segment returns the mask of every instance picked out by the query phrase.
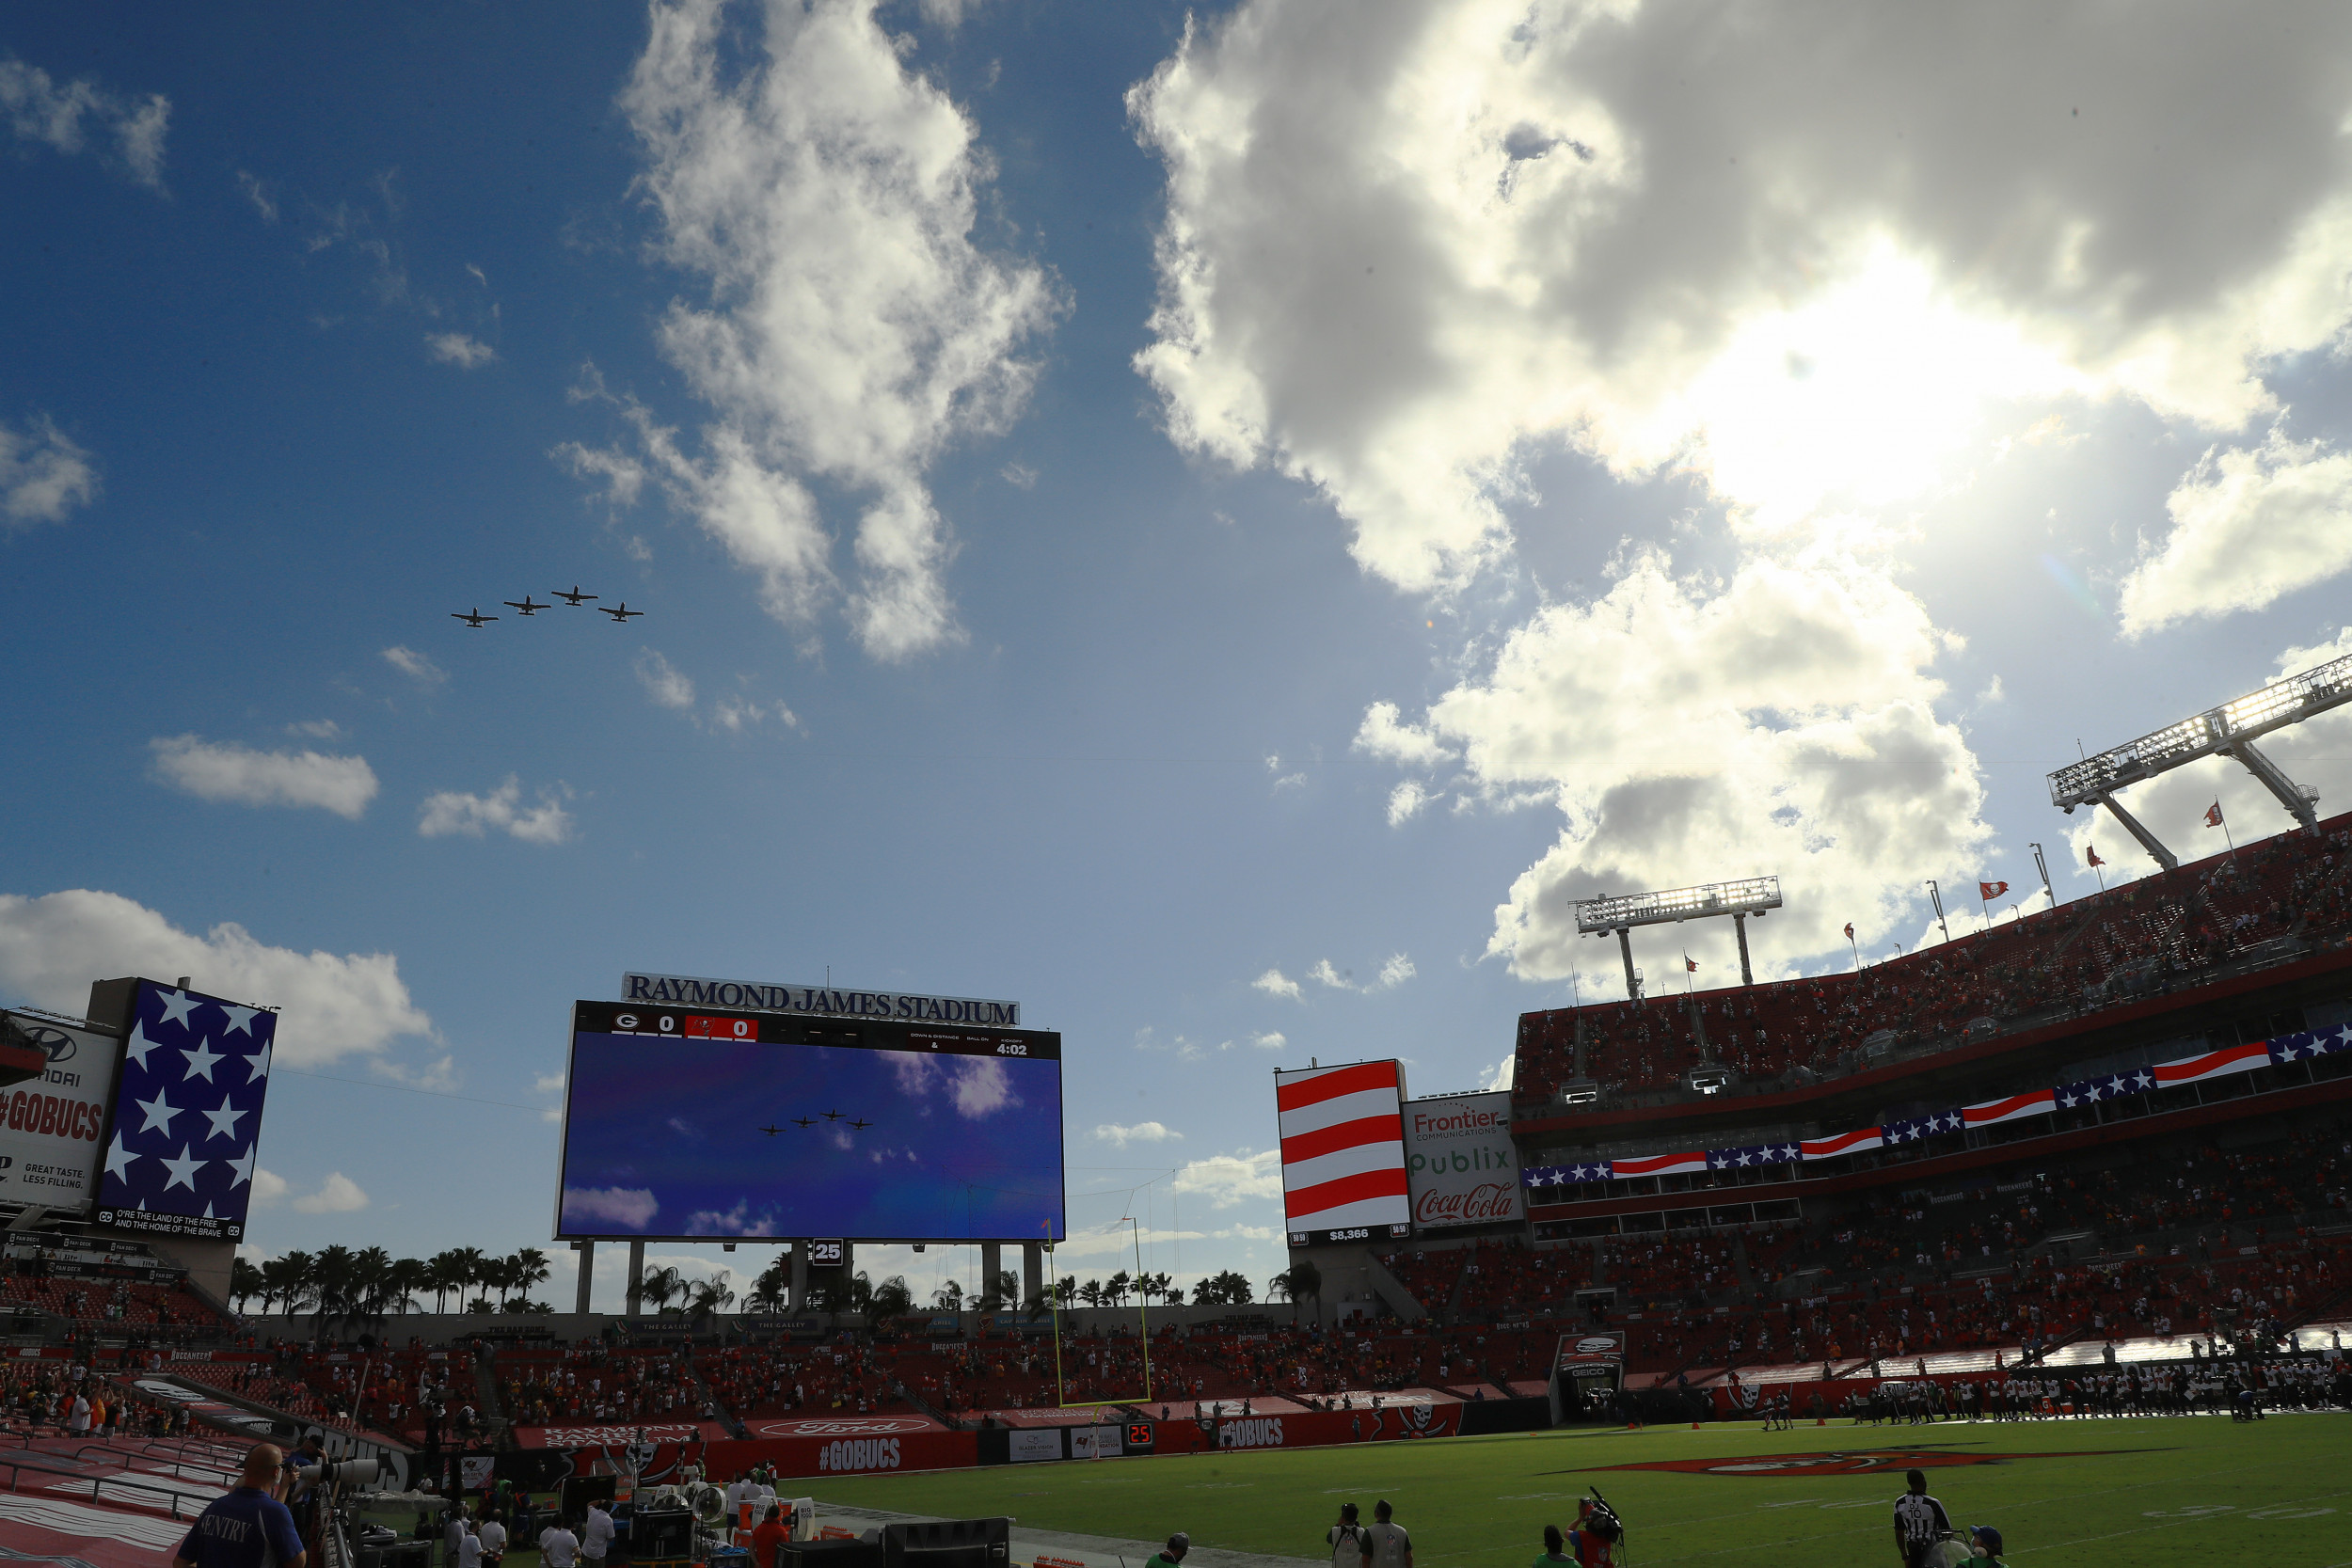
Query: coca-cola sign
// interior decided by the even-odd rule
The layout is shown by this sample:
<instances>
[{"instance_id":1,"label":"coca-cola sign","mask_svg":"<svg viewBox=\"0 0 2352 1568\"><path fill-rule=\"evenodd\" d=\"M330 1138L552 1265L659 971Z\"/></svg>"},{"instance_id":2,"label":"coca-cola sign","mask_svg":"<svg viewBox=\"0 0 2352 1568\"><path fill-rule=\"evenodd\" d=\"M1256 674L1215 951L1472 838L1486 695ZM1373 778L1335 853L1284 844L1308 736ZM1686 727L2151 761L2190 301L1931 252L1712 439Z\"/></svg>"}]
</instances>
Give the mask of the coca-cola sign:
<instances>
[{"instance_id":1,"label":"coca-cola sign","mask_svg":"<svg viewBox=\"0 0 2352 1568\"><path fill-rule=\"evenodd\" d=\"M1518 1159L1509 1134L1510 1097L1507 1091L1412 1100L1402 1106L1408 1180L1416 1227L1434 1228L1515 1222L1522 1215Z\"/></svg>"}]
</instances>

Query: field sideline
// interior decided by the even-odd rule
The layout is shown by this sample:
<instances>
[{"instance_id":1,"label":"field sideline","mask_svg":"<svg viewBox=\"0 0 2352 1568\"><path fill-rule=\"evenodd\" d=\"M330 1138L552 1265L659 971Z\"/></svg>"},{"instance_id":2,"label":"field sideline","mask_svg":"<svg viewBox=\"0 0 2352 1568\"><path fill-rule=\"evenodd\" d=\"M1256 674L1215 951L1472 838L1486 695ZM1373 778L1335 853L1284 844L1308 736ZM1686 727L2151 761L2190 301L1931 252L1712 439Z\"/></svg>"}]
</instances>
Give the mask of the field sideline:
<instances>
[{"instance_id":1,"label":"field sideline","mask_svg":"<svg viewBox=\"0 0 2352 1568\"><path fill-rule=\"evenodd\" d=\"M1543 1524L1568 1524L1583 1489L1597 1483L1627 1519L1630 1562L1644 1568L1672 1562L1759 1566L1893 1562L1888 1509L1907 1463L1887 1450L2020 1458L1929 1467L1929 1483L1959 1525L1992 1523L2005 1533L2009 1559L2102 1568L2167 1557L2260 1563L2266 1568L2352 1568L2352 1414L2276 1415L2251 1426L2216 1418L2132 1418L2029 1423L1857 1427L1847 1422L1767 1434L1751 1424L1597 1432L1589 1429L1338 1448L1206 1454L810 1481L820 1502L947 1516L1013 1515L1030 1528L1152 1541L1181 1528L1199 1544L1301 1559L1323 1557L1322 1535L1342 1502L1389 1498L1415 1539L1417 1566L1529 1563L1540 1551ZM1713 1474L1602 1468L1618 1465L1876 1451L1882 1473Z\"/></svg>"}]
</instances>

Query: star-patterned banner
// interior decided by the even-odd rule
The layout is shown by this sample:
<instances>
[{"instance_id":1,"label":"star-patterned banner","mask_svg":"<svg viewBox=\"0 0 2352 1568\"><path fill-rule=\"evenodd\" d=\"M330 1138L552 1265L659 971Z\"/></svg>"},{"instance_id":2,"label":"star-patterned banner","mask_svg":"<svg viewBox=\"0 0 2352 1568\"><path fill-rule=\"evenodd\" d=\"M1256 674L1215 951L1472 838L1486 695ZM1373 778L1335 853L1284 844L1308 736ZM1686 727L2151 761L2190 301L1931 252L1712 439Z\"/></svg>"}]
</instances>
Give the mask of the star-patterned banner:
<instances>
[{"instance_id":1,"label":"star-patterned banner","mask_svg":"<svg viewBox=\"0 0 2352 1568\"><path fill-rule=\"evenodd\" d=\"M231 1241L243 1240L278 1016L269 1011L140 980L129 1020L99 1196L98 1222L118 1227Z\"/></svg>"},{"instance_id":2,"label":"star-patterned banner","mask_svg":"<svg viewBox=\"0 0 2352 1568\"><path fill-rule=\"evenodd\" d=\"M2101 1078L2086 1080L1964 1107L1956 1107L1798 1144L1747 1146L1704 1150L1705 1168L1710 1172L1784 1164L1916 1143L2001 1122L2088 1106L2127 1095L2136 1095L2275 1065L2287 1065L2352 1051L2352 1023L2332 1029L2294 1034L2185 1057ZM1607 1180L1629 1174L1603 1159L1591 1162L1524 1168L1526 1186L1563 1186ZM1659 1156L1647 1160L1619 1161L1614 1165L1654 1165Z\"/></svg>"}]
</instances>

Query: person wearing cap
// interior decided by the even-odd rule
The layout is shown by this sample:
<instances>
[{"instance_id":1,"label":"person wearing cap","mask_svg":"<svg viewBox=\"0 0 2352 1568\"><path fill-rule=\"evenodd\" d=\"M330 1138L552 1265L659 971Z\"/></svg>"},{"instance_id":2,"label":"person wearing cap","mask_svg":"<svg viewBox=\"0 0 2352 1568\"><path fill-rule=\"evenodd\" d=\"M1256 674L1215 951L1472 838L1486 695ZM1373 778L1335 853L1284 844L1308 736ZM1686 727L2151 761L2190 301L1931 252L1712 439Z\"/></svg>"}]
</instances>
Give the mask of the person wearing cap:
<instances>
[{"instance_id":1,"label":"person wearing cap","mask_svg":"<svg viewBox=\"0 0 2352 1568\"><path fill-rule=\"evenodd\" d=\"M1169 1535L1164 1549L1147 1561L1146 1568L1179 1568L1189 1548L1188 1533L1179 1531Z\"/></svg>"},{"instance_id":2,"label":"person wearing cap","mask_svg":"<svg viewBox=\"0 0 2352 1568\"><path fill-rule=\"evenodd\" d=\"M1615 1544L1623 1538L1622 1527L1613 1513L1590 1497L1580 1499L1578 1519L1564 1542L1580 1568L1615 1568ZM1548 1544L1551 1534L1548 1528L1546 1536Z\"/></svg>"},{"instance_id":3,"label":"person wearing cap","mask_svg":"<svg viewBox=\"0 0 2352 1568\"><path fill-rule=\"evenodd\" d=\"M1392 1522L1392 1506L1383 1498L1375 1504L1375 1524L1366 1531L1369 1568L1413 1568L1412 1545L1408 1532Z\"/></svg>"},{"instance_id":4,"label":"person wearing cap","mask_svg":"<svg viewBox=\"0 0 2352 1568\"><path fill-rule=\"evenodd\" d=\"M2008 1568L2000 1554L2003 1549L2003 1538L1997 1528L1987 1525L1969 1528L1967 1534L1971 1549L1971 1562L1985 1564L1987 1568Z\"/></svg>"},{"instance_id":5,"label":"person wearing cap","mask_svg":"<svg viewBox=\"0 0 2352 1568\"><path fill-rule=\"evenodd\" d=\"M1364 1568L1371 1562L1372 1547L1369 1538L1359 1523L1359 1509L1355 1502L1341 1504L1338 1523L1326 1533L1333 1568Z\"/></svg>"}]
</instances>

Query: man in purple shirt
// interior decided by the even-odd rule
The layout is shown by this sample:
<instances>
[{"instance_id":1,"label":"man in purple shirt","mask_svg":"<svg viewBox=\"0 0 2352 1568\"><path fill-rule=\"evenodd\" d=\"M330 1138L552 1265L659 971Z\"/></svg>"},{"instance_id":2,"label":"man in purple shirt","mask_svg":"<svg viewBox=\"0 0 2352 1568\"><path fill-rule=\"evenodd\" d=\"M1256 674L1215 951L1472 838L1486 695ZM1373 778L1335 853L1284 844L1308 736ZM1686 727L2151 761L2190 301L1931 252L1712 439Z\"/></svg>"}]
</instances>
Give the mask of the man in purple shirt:
<instances>
[{"instance_id":1,"label":"man in purple shirt","mask_svg":"<svg viewBox=\"0 0 2352 1568\"><path fill-rule=\"evenodd\" d=\"M175 1554L174 1568L305 1568L307 1555L288 1508L277 1497L283 1457L276 1446L262 1443L249 1451L243 1465L239 1486L207 1507Z\"/></svg>"}]
</instances>

